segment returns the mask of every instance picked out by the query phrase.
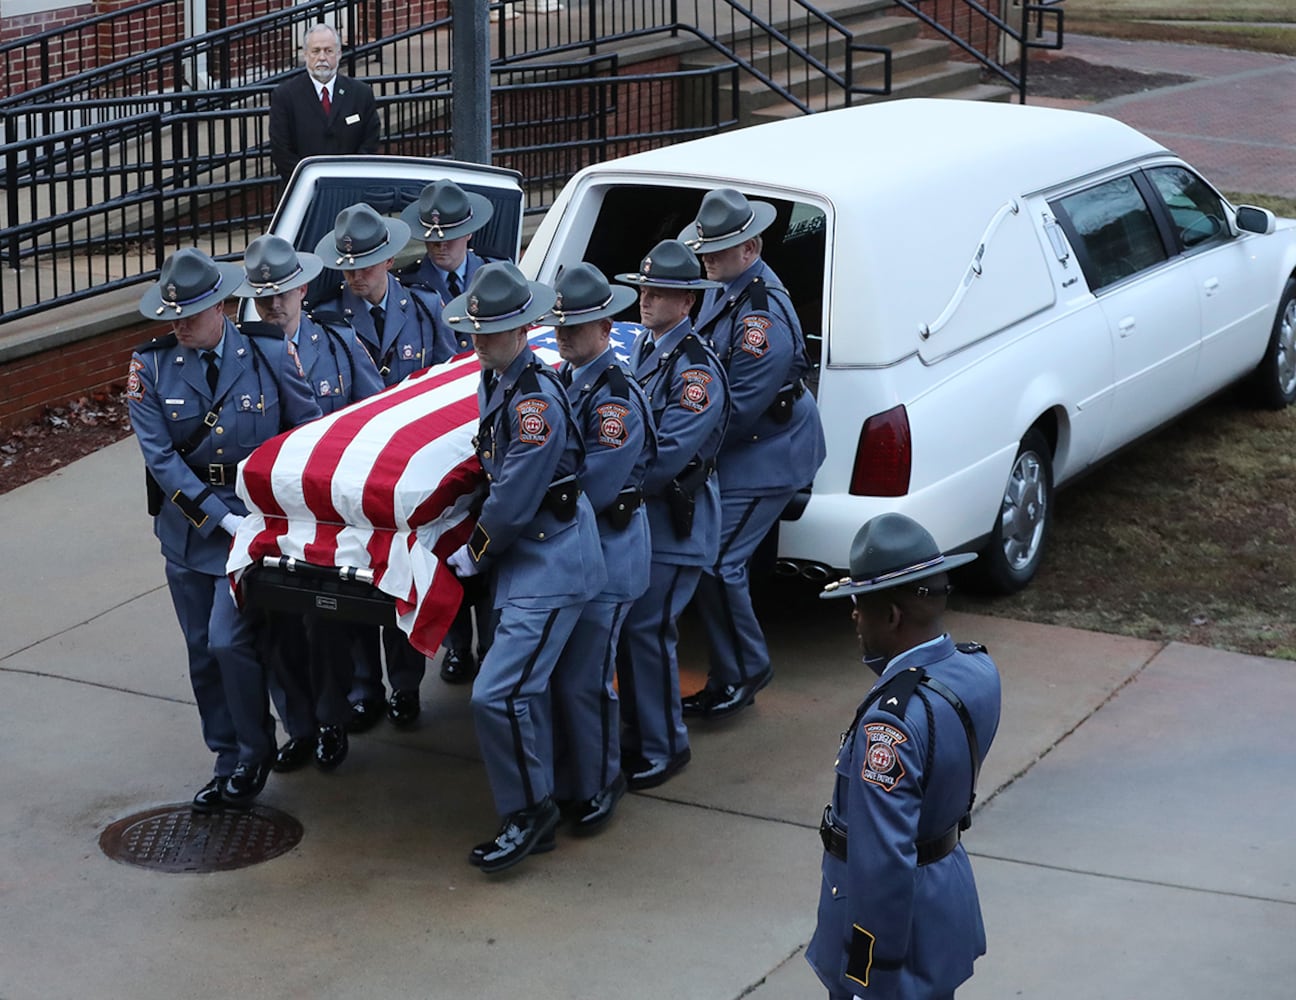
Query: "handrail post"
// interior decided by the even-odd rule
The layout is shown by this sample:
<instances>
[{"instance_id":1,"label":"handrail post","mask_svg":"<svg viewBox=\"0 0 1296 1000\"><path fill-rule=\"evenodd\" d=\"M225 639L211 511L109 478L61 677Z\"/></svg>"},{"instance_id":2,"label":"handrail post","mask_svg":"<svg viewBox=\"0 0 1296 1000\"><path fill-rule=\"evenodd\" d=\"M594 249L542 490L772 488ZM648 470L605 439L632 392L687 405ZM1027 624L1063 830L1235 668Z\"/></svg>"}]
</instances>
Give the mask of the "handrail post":
<instances>
[{"instance_id":1,"label":"handrail post","mask_svg":"<svg viewBox=\"0 0 1296 1000\"><path fill-rule=\"evenodd\" d=\"M596 0L588 0L587 5L589 42L588 51L592 55L597 53L597 32L598 28L597 13L597 4Z\"/></svg>"},{"instance_id":2,"label":"handrail post","mask_svg":"<svg viewBox=\"0 0 1296 1000\"><path fill-rule=\"evenodd\" d=\"M8 244L8 256L10 268L16 271L19 267L19 238L16 231L19 214L19 196L17 172L18 168L18 156L16 148L11 147L6 150L5 159L6 183L6 196L9 224L12 231ZM2 119L4 127L3 137L6 147L11 143L13 113L5 112Z\"/></svg>"}]
</instances>

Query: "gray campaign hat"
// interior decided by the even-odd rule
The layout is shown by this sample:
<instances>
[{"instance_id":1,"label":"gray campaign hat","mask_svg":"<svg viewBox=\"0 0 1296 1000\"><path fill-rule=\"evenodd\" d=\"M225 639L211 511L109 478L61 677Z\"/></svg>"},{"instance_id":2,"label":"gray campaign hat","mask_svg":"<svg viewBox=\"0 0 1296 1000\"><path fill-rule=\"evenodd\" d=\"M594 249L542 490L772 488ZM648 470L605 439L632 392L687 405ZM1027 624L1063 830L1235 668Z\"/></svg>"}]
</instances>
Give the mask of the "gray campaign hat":
<instances>
[{"instance_id":1,"label":"gray campaign hat","mask_svg":"<svg viewBox=\"0 0 1296 1000\"><path fill-rule=\"evenodd\" d=\"M774 220L776 213L775 207L765 202L751 202L740 192L732 188L712 190L703 198L696 220L681 232L677 238L698 254L718 252L734 247L765 230Z\"/></svg>"},{"instance_id":2,"label":"gray campaign hat","mask_svg":"<svg viewBox=\"0 0 1296 1000\"><path fill-rule=\"evenodd\" d=\"M493 205L485 196L464 190L452 180L442 179L424 187L417 201L405 207L400 216L420 240L442 242L471 234L486 225L493 215Z\"/></svg>"},{"instance_id":3,"label":"gray campaign hat","mask_svg":"<svg viewBox=\"0 0 1296 1000\"><path fill-rule=\"evenodd\" d=\"M561 272L554 284L555 302L547 317L556 326L574 326L611 317L625 309L636 300L637 294L633 289L621 286L612 287L600 270L587 262L583 262Z\"/></svg>"},{"instance_id":4,"label":"gray campaign hat","mask_svg":"<svg viewBox=\"0 0 1296 1000\"><path fill-rule=\"evenodd\" d=\"M149 320L168 321L190 317L231 296L243 277L243 269L236 264L213 261L208 255L196 248L185 248L178 251L165 261L161 269L158 282L144 293L139 304L139 312Z\"/></svg>"},{"instance_id":5,"label":"gray campaign hat","mask_svg":"<svg viewBox=\"0 0 1296 1000\"><path fill-rule=\"evenodd\" d=\"M362 203L343 209L336 218L335 227L318 242L315 251L327 265L343 271L357 270L394 258L404 249L410 238L410 228L404 221L379 215L369 204Z\"/></svg>"},{"instance_id":6,"label":"gray campaign hat","mask_svg":"<svg viewBox=\"0 0 1296 1000\"><path fill-rule=\"evenodd\" d=\"M616 274L615 281L642 287L672 288L690 290L723 287L723 283L702 278L702 267L695 253L679 240L663 240L642 259L639 272Z\"/></svg>"},{"instance_id":7,"label":"gray campaign hat","mask_svg":"<svg viewBox=\"0 0 1296 1000\"><path fill-rule=\"evenodd\" d=\"M284 237L268 234L253 240L246 248L243 265L243 282L234 291L234 295L245 298L272 296L306 285L323 270L323 261L315 254L298 252Z\"/></svg>"},{"instance_id":8,"label":"gray campaign hat","mask_svg":"<svg viewBox=\"0 0 1296 1000\"><path fill-rule=\"evenodd\" d=\"M837 598L885 590L907 585L965 564L975 559L976 554L943 555L930 533L913 519L899 513L887 513L875 517L866 522L856 535L852 545L849 568L850 576L828 584L819 596L823 598Z\"/></svg>"},{"instance_id":9,"label":"gray campaign hat","mask_svg":"<svg viewBox=\"0 0 1296 1000\"><path fill-rule=\"evenodd\" d=\"M505 332L534 323L549 310L555 301L556 293L546 285L528 280L513 263L501 261L484 264L475 272L466 291L444 307L443 315L447 324L455 331L478 335Z\"/></svg>"}]
</instances>

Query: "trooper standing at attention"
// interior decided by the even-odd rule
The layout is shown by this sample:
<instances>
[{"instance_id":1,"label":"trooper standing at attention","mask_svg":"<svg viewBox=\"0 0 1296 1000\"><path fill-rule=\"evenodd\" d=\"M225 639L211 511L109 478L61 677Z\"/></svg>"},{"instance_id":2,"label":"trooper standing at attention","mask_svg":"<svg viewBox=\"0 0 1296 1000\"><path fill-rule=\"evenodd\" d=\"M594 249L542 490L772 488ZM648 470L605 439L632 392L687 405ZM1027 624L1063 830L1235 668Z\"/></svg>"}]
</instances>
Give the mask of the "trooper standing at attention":
<instances>
[{"instance_id":1,"label":"trooper standing at attention","mask_svg":"<svg viewBox=\"0 0 1296 1000\"><path fill-rule=\"evenodd\" d=\"M550 676L587 600L602 592L606 579L595 514L576 477L583 458L582 437L574 423L565 386L528 346L529 327L555 304L555 292L541 284L528 281L512 263L498 262L482 266L464 294L446 306L446 321L456 330L471 333L482 371L478 392L480 420L475 449L489 484L472 536L445 561L461 579L487 573L493 575L496 636L474 681L471 701L481 752L502 825L494 838L471 849L469 861L492 874L514 866L533 852L551 850L560 813L553 797L552 737L547 725Z\"/></svg>"},{"instance_id":2,"label":"trooper standing at attention","mask_svg":"<svg viewBox=\"0 0 1296 1000\"><path fill-rule=\"evenodd\" d=\"M636 293L628 287L610 287L604 275L590 263L580 263L561 272L554 286L557 297L549 315L564 364L560 370L584 444L584 460L579 473L580 485L595 510L608 579L605 588L585 605L555 669L551 686L556 739L555 793L574 833L595 833L608 823L626 787L620 761L620 710L614 685L616 648L627 610L648 585L651 547L641 484L656 449L651 412L641 388L619 364L609 340L613 317L635 302Z\"/></svg>"},{"instance_id":3,"label":"trooper standing at attention","mask_svg":"<svg viewBox=\"0 0 1296 1000\"><path fill-rule=\"evenodd\" d=\"M126 390L131 422L144 457L151 515L166 563L166 578L188 652L189 672L202 723L203 738L216 757L213 777L192 799L195 811L249 806L263 788L275 756L274 723L269 711L265 672L255 653L253 620L237 611L225 570L231 539L248 510L235 494L237 464L262 443L286 429L321 416L290 343L276 330L249 337L225 317L223 304L244 277L239 265L217 263L197 249L185 248L165 261L157 284L145 292L138 309L148 320L172 323L173 332L137 348L130 363Z\"/></svg>"},{"instance_id":4,"label":"trooper standing at attention","mask_svg":"<svg viewBox=\"0 0 1296 1000\"><path fill-rule=\"evenodd\" d=\"M929 532L904 514L883 514L868 521L855 536L850 555L850 577L827 585L821 598L851 597L853 621L865 662L879 677L840 740L832 798L820 825L824 848L818 922L805 956L834 1000L877 997L886 1000L952 1000L955 988L972 975L974 960L986 951L985 933L970 861L959 839L970 823L978 773L996 733L1000 715L1000 678L984 646L952 641L942 624L949 588L947 571L976 558L972 555L943 556Z\"/></svg>"},{"instance_id":5,"label":"trooper standing at attention","mask_svg":"<svg viewBox=\"0 0 1296 1000\"><path fill-rule=\"evenodd\" d=\"M371 206L362 203L342 210L336 218L335 228L320 240L315 250L327 267L336 267L346 279L336 296L320 304L320 310L340 313L355 329L376 364L384 385L392 386L413 373L450 358L457 351L455 337L442 318L442 301L433 290L403 287L390 272L393 261L410 239L409 227L400 220L380 216ZM352 712L348 727L353 732L362 732L374 726L384 713L396 726L412 726L421 711L419 689L426 671L426 659L397 627L383 628L382 641L391 693L385 700L380 664L371 656L362 657L355 665L355 684L351 694Z\"/></svg>"},{"instance_id":6,"label":"trooper standing at attention","mask_svg":"<svg viewBox=\"0 0 1296 1000\"><path fill-rule=\"evenodd\" d=\"M407 287L432 289L446 303L459 296L485 261L470 245L474 235L490 222L494 208L486 196L464 190L448 178L426 185L418 200L402 210L401 218L425 244L426 256L400 271L398 277ZM445 636L440 674L445 683L458 684L469 682L475 676L478 662L490 644L491 599L480 579L463 580L464 596L459 612ZM472 351L471 335L459 332L456 339L457 352ZM477 623L476 658L473 649L473 618Z\"/></svg>"},{"instance_id":7,"label":"trooper standing at attention","mask_svg":"<svg viewBox=\"0 0 1296 1000\"><path fill-rule=\"evenodd\" d=\"M719 545L720 501L713 467L728 415L728 391L722 366L712 351L695 336L689 319L698 291L719 286L701 277L701 267L694 253L676 239L659 242L642 261L638 272L618 274L616 280L640 289L640 318L647 331L636 340L631 358L632 373L649 398L658 440L657 456L646 472L643 488L647 506L652 550L648 590L633 603L624 625L618 666L624 731L622 761L629 788L637 790L658 786L686 766L692 755L681 711L677 650L679 617L692 596L703 567L714 565Z\"/></svg>"},{"instance_id":8,"label":"trooper standing at attention","mask_svg":"<svg viewBox=\"0 0 1296 1000\"><path fill-rule=\"evenodd\" d=\"M706 294L695 326L698 336L707 341L725 365L731 397L729 424L716 462L721 491L722 518L717 559L703 570L695 599L710 645L710 669L706 687L682 699L685 716L716 720L725 718L750 705L772 676L770 655L751 601L748 565L756 549L799 489L810 485L827 452L816 402L803 383L810 368L800 323L783 284L761 257L763 232L776 218L772 204L749 201L735 189L718 189L704 196L695 223L678 237L699 255L708 278L724 286Z\"/></svg>"},{"instance_id":9,"label":"trooper standing at attention","mask_svg":"<svg viewBox=\"0 0 1296 1000\"><path fill-rule=\"evenodd\" d=\"M373 628L321 621L307 621L300 616L282 613L271 616L266 631L271 694L289 738L277 752L274 769L280 772L296 770L314 760L325 771L340 765L348 753L347 725L350 715L348 697L355 663L352 652L358 642L371 646L370 658L375 658L377 635ZM251 300L259 319L282 333L296 350L307 380L324 415L380 391L384 387L372 360L353 329L338 313L306 313L303 308L307 287L321 272L323 264L318 255L297 252L289 241L277 235L265 235L251 241L244 255L244 281L233 294Z\"/></svg>"}]
</instances>

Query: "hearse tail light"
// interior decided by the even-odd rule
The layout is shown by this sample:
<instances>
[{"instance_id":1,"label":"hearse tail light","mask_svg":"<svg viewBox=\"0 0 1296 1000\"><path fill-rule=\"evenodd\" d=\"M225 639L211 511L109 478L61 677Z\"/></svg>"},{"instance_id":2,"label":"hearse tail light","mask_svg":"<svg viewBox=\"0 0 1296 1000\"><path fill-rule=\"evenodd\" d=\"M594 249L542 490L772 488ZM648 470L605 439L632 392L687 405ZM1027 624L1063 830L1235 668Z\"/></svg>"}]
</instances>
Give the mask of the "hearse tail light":
<instances>
[{"instance_id":1,"label":"hearse tail light","mask_svg":"<svg viewBox=\"0 0 1296 1000\"><path fill-rule=\"evenodd\" d=\"M860 434L851 482L850 494L860 496L902 496L908 494L912 454L910 430L906 410L902 404L889 410L872 416L864 424Z\"/></svg>"}]
</instances>

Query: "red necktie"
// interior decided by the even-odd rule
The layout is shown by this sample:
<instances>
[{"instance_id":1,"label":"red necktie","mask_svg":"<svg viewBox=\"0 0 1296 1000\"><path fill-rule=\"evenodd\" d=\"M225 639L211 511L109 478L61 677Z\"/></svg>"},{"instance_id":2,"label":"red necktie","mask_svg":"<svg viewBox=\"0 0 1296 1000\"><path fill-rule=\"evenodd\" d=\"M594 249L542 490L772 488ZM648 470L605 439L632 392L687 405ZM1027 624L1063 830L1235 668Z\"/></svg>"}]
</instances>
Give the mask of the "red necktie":
<instances>
[{"instance_id":1,"label":"red necktie","mask_svg":"<svg viewBox=\"0 0 1296 1000\"><path fill-rule=\"evenodd\" d=\"M331 108L331 103L327 85L321 89L321 106L326 117L330 114Z\"/></svg>"}]
</instances>

